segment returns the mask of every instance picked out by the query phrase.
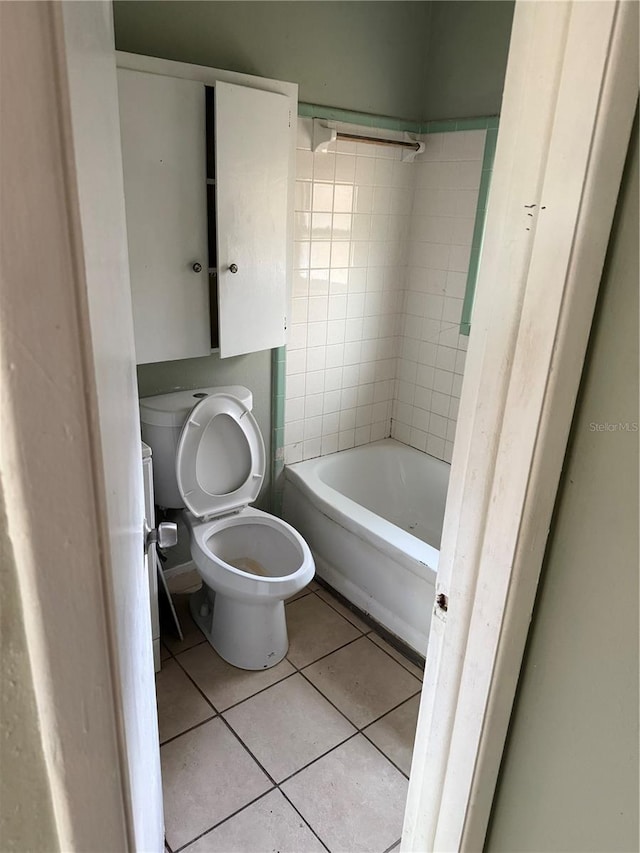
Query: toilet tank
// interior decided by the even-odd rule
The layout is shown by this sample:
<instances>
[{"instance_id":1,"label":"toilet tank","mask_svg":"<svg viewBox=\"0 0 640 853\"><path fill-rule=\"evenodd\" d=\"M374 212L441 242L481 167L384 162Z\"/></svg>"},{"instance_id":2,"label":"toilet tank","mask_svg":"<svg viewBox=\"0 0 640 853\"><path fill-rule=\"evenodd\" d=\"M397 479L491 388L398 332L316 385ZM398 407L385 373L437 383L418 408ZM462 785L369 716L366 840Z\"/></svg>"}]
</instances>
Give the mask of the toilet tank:
<instances>
[{"instance_id":1,"label":"toilet tank","mask_svg":"<svg viewBox=\"0 0 640 853\"><path fill-rule=\"evenodd\" d=\"M183 508L184 504L177 485L175 466L178 441L184 424L191 410L202 398L215 393L225 393L240 399L251 411L253 403L251 392L244 386L230 386L208 387L140 398L140 416L143 441L151 447L153 455L153 472L155 501L158 505L168 508Z\"/></svg>"}]
</instances>

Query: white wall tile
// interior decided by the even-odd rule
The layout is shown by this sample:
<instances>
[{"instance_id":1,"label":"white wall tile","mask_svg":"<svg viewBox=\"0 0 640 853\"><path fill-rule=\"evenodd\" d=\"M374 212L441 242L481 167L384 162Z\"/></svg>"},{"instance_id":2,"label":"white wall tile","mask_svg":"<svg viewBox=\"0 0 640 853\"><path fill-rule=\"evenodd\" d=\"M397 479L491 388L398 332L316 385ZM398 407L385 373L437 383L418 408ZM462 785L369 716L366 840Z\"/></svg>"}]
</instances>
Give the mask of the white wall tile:
<instances>
[{"instance_id":1,"label":"white wall tile","mask_svg":"<svg viewBox=\"0 0 640 853\"><path fill-rule=\"evenodd\" d=\"M401 163L398 149L339 141L325 154L311 154L311 120L299 119L298 134L293 294L287 361L285 459L288 463L392 436L441 458L451 457L467 341L458 331L481 171L484 131L431 134L425 137L426 150L413 164ZM388 134L372 128L371 135Z\"/></svg>"},{"instance_id":2,"label":"white wall tile","mask_svg":"<svg viewBox=\"0 0 640 853\"><path fill-rule=\"evenodd\" d=\"M356 414L356 408L345 408L343 407L339 414L339 427L340 431L349 430L355 428Z\"/></svg>"},{"instance_id":3,"label":"white wall tile","mask_svg":"<svg viewBox=\"0 0 640 853\"><path fill-rule=\"evenodd\" d=\"M326 370L319 370L306 373L305 394L309 395L316 394L321 394L326 389L326 383L325 379L326 375Z\"/></svg>"},{"instance_id":4,"label":"white wall tile","mask_svg":"<svg viewBox=\"0 0 640 853\"><path fill-rule=\"evenodd\" d=\"M323 322L315 322L307 324L307 347L325 346L327 342L327 321Z\"/></svg>"},{"instance_id":5,"label":"white wall tile","mask_svg":"<svg viewBox=\"0 0 640 853\"><path fill-rule=\"evenodd\" d=\"M316 416L309 418L305 418L304 423L304 440L315 438L319 438L321 436L322 426L322 416Z\"/></svg>"},{"instance_id":6,"label":"white wall tile","mask_svg":"<svg viewBox=\"0 0 640 853\"><path fill-rule=\"evenodd\" d=\"M345 339L346 320L342 319L330 319L327 324L327 332L326 341L327 345L331 345L339 343L344 343Z\"/></svg>"},{"instance_id":7,"label":"white wall tile","mask_svg":"<svg viewBox=\"0 0 640 853\"><path fill-rule=\"evenodd\" d=\"M304 416L305 420L317 417L323 413L323 393L308 395L305 398Z\"/></svg>"},{"instance_id":8,"label":"white wall tile","mask_svg":"<svg viewBox=\"0 0 640 853\"><path fill-rule=\"evenodd\" d=\"M285 425L285 444L294 444L303 440L304 424L304 420L296 420Z\"/></svg>"},{"instance_id":9,"label":"white wall tile","mask_svg":"<svg viewBox=\"0 0 640 853\"><path fill-rule=\"evenodd\" d=\"M314 183L312 195L312 210L315 212L332 212L333 208L333 203L334 187L330 184Z\"/></svg>"},{"instance_id":10,"label":"white wall tile","mask_svg":"<svg viewBox=\"0 0 640 853\"><path fill-rule=\"evenodd\" d=\"M348 293L349 270L346 266L345 268L335 268L330 270L329 277L329 294L336 295L343 293Z\"/></svg>"},{"instance_id":11,"label":"white wall tile","mask_svg":"<svg viewBox=\"0 0 640 853\"><path fill-rule=\"evenodd\" d=\"M323 435L321 442L321 455L327 455L338 451L338 433L330 435Z\"/></svg>"},{"instance_id":12,"label":"white wall tile","mask_svg":"<svg viewBox=\"0 0 640 853\"><path fill-rule=\"evenodd\" d=\"M303 373L293 375L287 375L286 382L286 400L304 397L305 392L307 376Z\"/></svg>"},{"instance_id":13,"label":"white wall tile","mask_svg":"<svg viewBox=\"0 0 640 853\"><path fill-rule=\"evenodd\" d=\"M296 398L287 399L285 414L285 424L302 420L304 416L304 397L298 397ZM291 443L287 441L284 443Z\"/></svg>"},{"instance_id":14,"label":"white wall tile","mask_svg":"<svg viewBox=\"0 0 640 853\"><path fill-rule=\"evenodd\" d=\"M302 461L303 457L303 444L301 443L294 445L289 445L285 446L285 464L293 464Z\"/></svg>"},{"instance_id":15,"label":"white wall tile","mask_svg":"<svg viewBox=\"0 0 640 853\"><path fill-rule=\"evenodd\" d=\"M321 455L321 441L320 437L303 441L303 451L304 459L308 459L315 458Z\"/></svg>"},{"instance_id":16,"label":"white wall tile","mask_svg":"<svg viewBox=\"0 0 640 853\"><path fill-rule=\"evenodd\" d=\"M338 446L338 450L343 450L348 449L354 447L355 443L355 429L348 429L350 430L341 431L339 434Z\"/></svg>"},{"instance_id":17,"label":"white wall tile","mask_svg":"<svg viewBox=\"0 0 640 853\"><path fill-rule=\"evenodd\" d=\"M323 240L330 241L332 234L332 213L328 212L314 212L311 218L311 222L309 239L318 241ZM328 263L324 265L329 266Z\"/></svg>"},{"instance_id":18,"label":"white wall tile","mask_svg":"<svg viewBox=\"0 0 640 853\"><path fill-rule=\"evenodd\" d=\"M327 152L317 152L312 155L313 159L312 163L313 169L313 173L312 177L314 181L334 183L335 179L335 171L336 157L335 153Z\"/></svg>"}]
</instances>

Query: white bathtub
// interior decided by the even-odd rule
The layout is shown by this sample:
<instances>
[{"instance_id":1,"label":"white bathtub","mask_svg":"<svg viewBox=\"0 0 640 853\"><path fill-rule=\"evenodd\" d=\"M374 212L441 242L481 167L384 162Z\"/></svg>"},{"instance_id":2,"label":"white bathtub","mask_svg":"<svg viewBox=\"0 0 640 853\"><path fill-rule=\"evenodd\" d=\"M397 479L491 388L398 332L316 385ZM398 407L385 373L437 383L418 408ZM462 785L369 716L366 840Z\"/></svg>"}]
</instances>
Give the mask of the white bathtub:
<instances>
[{"instance_id":1,"label":"white bathtub","mask_svg":"<svg viewBox=\"0 0 640 853\"><path fill-rule=\"evenodd\" d=\"M312 548L318 575L349 600L422 655L425 654L433 604L437 568L450 465L391 439L386 439L367 445L285 467L284 517L300 531Z\"/></svg>"}]
</instances>

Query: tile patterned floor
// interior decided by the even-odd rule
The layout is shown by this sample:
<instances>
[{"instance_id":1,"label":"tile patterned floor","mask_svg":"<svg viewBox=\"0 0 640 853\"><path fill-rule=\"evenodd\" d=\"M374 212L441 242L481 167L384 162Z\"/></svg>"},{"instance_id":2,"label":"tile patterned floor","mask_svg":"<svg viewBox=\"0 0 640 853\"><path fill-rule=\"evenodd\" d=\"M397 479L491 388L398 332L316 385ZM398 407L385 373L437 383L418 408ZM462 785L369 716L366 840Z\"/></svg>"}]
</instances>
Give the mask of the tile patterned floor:
<instances>
[{"instance_id":1,"label":"tile patterned floor","mask_svg":"<svg viewBox=\"0 0 640 853\"><path fill-rule=\"evenodd\" d=\"M344 605L315 583L286 604L290 646L287 658L268 671L248 672L235 669L218 657L189 617L186 594L175 596L183 625L185 640L163 639L163 664L157 679L157 689L167 850L189 853L386 853L398 849L423 672L382 639Z\"/></svg>"}]
</instances>

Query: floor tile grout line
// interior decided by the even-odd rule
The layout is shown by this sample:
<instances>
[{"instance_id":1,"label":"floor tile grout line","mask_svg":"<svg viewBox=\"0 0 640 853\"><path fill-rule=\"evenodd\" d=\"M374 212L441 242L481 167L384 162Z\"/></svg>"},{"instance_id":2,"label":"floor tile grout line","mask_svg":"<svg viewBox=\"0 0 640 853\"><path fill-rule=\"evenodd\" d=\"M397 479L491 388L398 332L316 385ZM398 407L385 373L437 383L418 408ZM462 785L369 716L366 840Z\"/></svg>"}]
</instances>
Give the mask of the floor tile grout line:
<instances>
[{"instance_id":1,"label":"floor tile grout line","mask_svg":"<svg viewBox=\"0 0 640 853\"><path fill-rule=\"evenodd\" d=\"M379 745L372 741L370 737L366 734L367 733L363 730L359 732L367 741L408 781L409 775L399 767L397 763L386 754Z\"/></svg>"},{"instance_id":2,"label":"floor tile grout line","mask_svg":"<svg viewBox=\"0 0 640 853\"><path fill-rule=\"evenodd\" d=\"M421 695L421 691L417 691L412 694L376 718L371 722L362 727L362 731L367 728L381 721L387 716L397 710L404 705L416 697Z\"/></svg>"},{"instance_id":3,"label":"floor tile grout line","mask_svg":"<svg viewBox=\"0 0 640 853\"><path fill-rule=\"evenodd\" d=\"M294 671L287 674L265 687L261 688L255 692L244 698L223 709L219 713L222 715L255 697L275 686L289 679L298 672L294 668ZM287 660L287 662L291 662Z\"/></svg>"},{"instance_id":4,"label":"floor tile grout line","mask_svg":"<svg viewBox=\"0 0 640 853\"><path fill-rule=\"evenodd\" d=\"M322 601L334 610L334 611L363 635L369 637L369 635L374 634L383 642L388 643L382 635L378 633L375 627L369 625L362 619L354 613L354 617L358 618L362 622L367 626L368 630L364 631L352 622L345 616L329 601L328 601L318 594L318 590L310 592ZM398 660L385 649L377 644L379 648L393 660L401 666L415 678L422 681L422 679L417 676L410 670L406 664L413 665L416 669L420 669L420 667L412 661L406 659L406 663ZM320 587L320 590L324 590L329 596L334 597L327 587ZM400 656L404 658L404 655L398 650L394 649Z\"/></svg>"},{"instance_id":5,"label":"floor tile grout line","mask_svg":"<svg viewBox=\"0 0 640 853\"><path fill-rule=\"evenodd\" d=\"M252 751L223 715L220 715L220 718L239 743L251 757L257 765L272 783L276 788L279 784L272 775L266 769L263 765L257 758Z\"/></svg>"},{"instance_id":6,"label":"floor tile grout line","mask_svg":"<svg viewBox=\"0 0 640 853\"><path fill-rule=\"evenodd\" d=\"M421 691L416 691L371 721L366 723L364 726L360 726L349 718L332 700L323 693L321 689L310 680L302 670L300 673L311 686L354 727L356 728L359 733L364 733L364 729L372 725L380 720L388 714L396 710L409 700L420 694Z\"/></svg>"},{"instance_id":7,"label":"floor tile grout line","mask_svg":"<svg viewBox=\"0 0 640 853\"><path fill-rule=\"evenodd\" d=\"M349 617L345 615L341 612L329 601L328 601L320 595L319 596L318 591L314 591L314 593L318 598L329 606L339 615L344 619L349 622L352 626L358 630L364 635L365 635L374 629L367 625L368 631L364 631L357 625L349 619ZM366 625L363 620L358 617L357 614L353 613L354 618L357 618L361 623ZM327 590L323 590L329 595L330 595ZM341 604L341 602L337 602L337 598L336 600L337 603ZM349 609L345 607L346 611Z\"/></svg>"},{"instance_id":8,"label":"floor tile grout line","mask_svg":"<svg viewBox=\"0 0 640 853\"><path fill-rule=\"evenodd\" d=\"M275 791L278 791L298 815L311 832L328 852L332 853L327 846L302 813L295 805L284 791L282 791L279 785L274 785L269 789L205 830L174 851L165 839L165 844L171 853L180 853L194 843L223 825Z\"/></svg>"},{"instance_id":9,"label":"floor tile grout line","mask_svg":"<svg viewBox=\"0 0 640 853\"><path fill-rule=\"evenodd\" d=\"M226 817L211 826L198 835L191 839L180 847L175 849L172 853L180 853L186 848L234 817L241 813L245 809L253 805L264 797L278 789L275 783L272 787L230 814Z\"/></svg>"},{"instance_id":10,"label":"floor tile grout line","mask_svg":"<svg viewBox=\"0 0 640 853\"><path fill-rule=\"evenodd\" d=\"M240 744L248 753L260 769L264 772L267 777L282 794L301 817L310 830L328 851L329 849L297 808L290 801L284 791L281 790L281 785L291 777L286 778L281 782L276 782L275 778L271 775L240 736L233 728L229 722L225 719L223 715L220 715L220 718L231 732ZM325 755L342 744L340 743L331 748ZM305 767L309 766L310 762Z\"/></svg>"},{"instance_id":11,"label":"floor tile grout line","mask_svg":"<svg viewBox=\"0 0 640 853\"><path fill-rule=\"evenodd\" d=\"M213 715L189 727L177 734L163 741L160 741L159 743L160 749L186 734L191 732L214 719L220 715L216 711Z\"/></svg>"},{"instance_id":12,"label":"floor tile grout line","mask_svg":"<svg viewBox=\"0 0 640 853\"><path fill-rule=\"evenodd\" d=\"M175 659L180 655L202 644L207 642L207 638L203 636L203 638L197 642L187 647L176 652L172 651L168 646L165 646L171 657ZM182 640L177 642L183 642Z\"/></svg>"},{"instance_id":13,"label":"floor tile grout line","mask_svg":"<svg viewBox=\"0 0 640 853\"><path fill-rule=\"evenodd\" d=\"M378 629L385 630L383 626L374 619L367 613L356 606L356 611L353 611L355 616L357 616L368 628L368 630L363 632L366 635L373 633L381 640L389 645L408 663L419 669L421 669L421 667L405 655L400 649L396 649L384 636ZM345 609L350 610L347 604L353 604L344 596L343 596L335 590L329 585L324 586L319 583L319 589L325 592L338 603L342 604ZM369 624L367 617L370 619L373 624ZM407 644L402 641L402 644L410 648ZM339 599L344 597L344 602ZM417 655L422 658L423 657L416 652ZM407 668L404 662L402 665ZM325 602L332 606L330 602ZM391 631L387 633L391 635ZM322 601L326 600L321 598ZM422 669L424 672L424 667Z\"/></svg>"},{"instance_id":14,"label":"floor tile grout line","mask_svg":"<svg viewBox=\"0 0 640 853\"><path fill-rule=\"evenodd\" d=\"M324 757L350 739L358 734L357 729L352 734L335 744L320 755L310 761L279 782L265 770L264 771L274 783L278 787L286 782L293 776L305 769L311 764L323 757ZM230 722L221 714L220 716L224 721L226 725L230 728L235 736L261 768L264 769L262 764L258 760L239 734L235 730ZM356 728L349 720L345 717L350 724L352 728ZM336 708L343 717L346 716ZM291 675L299 674L302 675L302 673L298 672ZM320 693L323 699L328 700ZM306 678L307 683L311 684Z\"/></svg>"},{"instance_id":15,"label":"floor tile grout line","mask_svg":"<svg viewBox=\"0 0 640 853\"><path fill-rule=\"evenodd\" d=\"M371 639L368 634L359 636L341 646L337 647L334 651L327 653L298 669L298 671L302 672L302 670L308 668L325 659L331 655L364 638L369 639L376 647L416 680L420 685L420 691L422 688L422 681L405 667L391 655L382 648ZM292 665L296 666L288 657L287 659Z\"/></svg>"},{"instance_id":16,"label":"floor tile grout line","mask_svg":"<svg viewBox=\"0 0 640 853\"><path fill-rule=\"evenodd\" d=\"M386 654L393 660L401 666L415 678L423 684L423 679L418 677L412 672L408 668L403 662L398 660L385 649L376 643L379 649ZM376 634L382 642L386 642L373 628L370 633ZM421 669L417 665L410 661L406 661L417 669ZM401 655L403 653L399 652L397 653ZM421 671L424 673L424 670Z\"/></svg>"},{"instance_id":17,"label":"floor tile grout line","mask_svg":"<svg viewBox=\"0 0 640 853\"><path fill-rule=\"evenodd\" d=\"M350 720L347 716L341 709L337 707L333 701L326 696L322 692L305 674L304 672L299 672L303 677L319 694L326 701L336 710L343 716L345 720L359 732L360 730L358 726Z\"/></svg>"},{"instance_id":18,"label":"floor tile grout line","mask_svg":"<svg viewBox=\"0 0 640 853\"><path fill-rule=\"evenodd\" d=\"M288 796L281 788L279 784L278 789L281 794L300 817L312 833L328 853L331 853L330 849L315 830L307 819Z\"/></svg>"},{"instance_id":19,"label":"floor tile grout line","mask_svg":"<svg viewBox=\"0 0 640 853\"><path fill-rule=\"evenodd\" d=\"M303 766L294 771L277 784L279 788L304 771L314 764L325 758L333 752L343 746L351 740L361 733L357 730L334 745L318 756L312 759Z\"/></svg>"},{"instance_id":20,"label":"floor tile grout line","mask_svg":"<svg viewBox=\"0 0 640 853\"><path fill-rule=\"evenodd\" d=\"M359 636L352 639L330 651L313 660L306 663L301 667L298 667L288 656L287 659L300 673L304 669L322 660L356 642L362 639L365 635L360 634Z\"/></svg>"},{"instance_id":21,"label":"floor tile grout line","mask_svg":"<svg viewBox=\"0 0 640 853\"><path fill-rule=\"evenodd\" d=\"M180 662L176 656L175 660L177 664L190 681L196 688L200 694L205 700L214 710L216 714L220 714L220 712L213 703L206 695L194 679L184 667L181 661Z\"/></svg>"}]
</instances>

